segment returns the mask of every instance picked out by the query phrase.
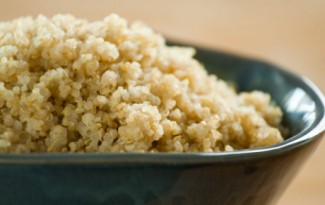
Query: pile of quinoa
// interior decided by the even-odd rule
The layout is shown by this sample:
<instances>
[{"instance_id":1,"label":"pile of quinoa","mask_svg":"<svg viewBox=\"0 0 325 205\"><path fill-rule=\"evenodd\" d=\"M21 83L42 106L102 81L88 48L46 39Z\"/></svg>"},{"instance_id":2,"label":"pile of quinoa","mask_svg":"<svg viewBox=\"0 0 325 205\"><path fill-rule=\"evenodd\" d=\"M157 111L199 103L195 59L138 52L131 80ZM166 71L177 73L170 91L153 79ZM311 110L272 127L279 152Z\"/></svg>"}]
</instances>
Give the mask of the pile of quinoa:
<instances>
[{"instance_id":1,"label":"pile of quinoa","mask_svg":"<svg viewBox=\"0 0 325 205\"><path fill-rule=\"evenodd\" d=\"M12 21L0 23L0 153L65 152L213 152L239 150L273 145L283 140L279 128L282 116L280 108L272 104L268 94L257 91L237 94L235 90L225 82L214 75L209 75L203 66L193 58L195 50L191 48L166 46L165 39L141 22L135 22L128 26L128 21L113 14L100 21L91 22L68 15L56 15L50 19L44 16L21 18Z\"/></svg>"}]
</instances>

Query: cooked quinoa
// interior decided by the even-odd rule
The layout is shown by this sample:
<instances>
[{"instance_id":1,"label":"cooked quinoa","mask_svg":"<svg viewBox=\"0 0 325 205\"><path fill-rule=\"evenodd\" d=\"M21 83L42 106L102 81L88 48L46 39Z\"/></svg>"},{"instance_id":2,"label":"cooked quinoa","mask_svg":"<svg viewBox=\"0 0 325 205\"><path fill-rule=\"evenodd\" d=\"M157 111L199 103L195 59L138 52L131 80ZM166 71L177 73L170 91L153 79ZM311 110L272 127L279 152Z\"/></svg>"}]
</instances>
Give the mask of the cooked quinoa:
<instances>
[{"instance_id":1,"label":"cooked quinoa","mask_svg":"<svg viewBox=\"0 0 325 205\"><path fill-rule=\"evenodd\" d=\"M235 90L225 82L214 75L209 75L201 63L193 58L195 52L194 48L186 48L166 46L165 39L141 22L136 22L130 25L125 20L114 13L100 21L91 22L68 15L57 15L50 19L44 16L21 18L8 22L0 22L0 152L10 153L52 152L213 152L238 150L272 145L283 141L279 128L282 116L280 108L272 104L268 94L257 91L237 94Z\"/></svg>"}]
</instances>

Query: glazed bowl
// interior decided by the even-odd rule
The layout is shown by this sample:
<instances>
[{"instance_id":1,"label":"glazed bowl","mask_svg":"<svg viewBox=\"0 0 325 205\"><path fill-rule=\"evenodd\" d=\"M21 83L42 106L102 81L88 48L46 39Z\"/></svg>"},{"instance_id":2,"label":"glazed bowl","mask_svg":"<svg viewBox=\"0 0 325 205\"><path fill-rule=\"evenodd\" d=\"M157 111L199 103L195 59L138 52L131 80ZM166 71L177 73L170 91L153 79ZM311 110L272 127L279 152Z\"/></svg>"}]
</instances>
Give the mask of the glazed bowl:
<instances>
[{"instance_id":1,"label":"glazed bowl","mask_svg":"<svg viewBox=\"0 0 325 205\"><path fill-rule=\"evenodd\" d=\"M186 153L139 154L134 153L110 154L0 154L0 204L58 204L127 205L163 205L167 204L184 205L213 205L217 204L226 205L262 205L274 204L304 163L315 149L319 143L324 132L325 124L324 112L325 108L325 101L322 93L310 81L281 69L274 65L256 60L244 58L229 54L201 48L197 48L197 58L205 65L209 72L235 84L240 91L248 91L256 89L270 93L273 99L284 111L284 125L290 129L290 137L280 144L263 148L231 152L211 153Z\"/></svg>"}]
</instances>

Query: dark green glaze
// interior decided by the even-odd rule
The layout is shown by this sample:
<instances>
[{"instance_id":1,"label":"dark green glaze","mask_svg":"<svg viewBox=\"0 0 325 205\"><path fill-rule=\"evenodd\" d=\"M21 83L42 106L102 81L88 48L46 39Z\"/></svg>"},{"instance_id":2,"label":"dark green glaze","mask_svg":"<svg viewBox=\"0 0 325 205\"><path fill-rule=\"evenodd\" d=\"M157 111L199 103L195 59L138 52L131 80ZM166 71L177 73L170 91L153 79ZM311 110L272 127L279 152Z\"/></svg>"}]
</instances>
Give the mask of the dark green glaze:
<instances>
[{"instance_id":1,"label":"dark green glaze","mask_svg":"<svg viewBox=\"0 0 325 205\"><path fill-rule=\"evenodd\" d=\"M199 48L197 52L197 58L204 63L210 73L215 73L221 78L234 82L240 91L259 89L270 93L277 104L281 106L285 113L284 123L292 130L292 136L280 144L265 148L224 153L162 154L34 154L27 155L7 154L0 154L0 205L31 204L35 205L52 204L68 205L76 204L81 205L85 204L126 205L140 204L155 205L165 204L186 205L262 205L273 204L282 193L303 163L316 147L320 140L325 128L324 109L324 98L320 91L309 81L280 69L273 65L263 62Z\"/></svg>"}]
</instances>

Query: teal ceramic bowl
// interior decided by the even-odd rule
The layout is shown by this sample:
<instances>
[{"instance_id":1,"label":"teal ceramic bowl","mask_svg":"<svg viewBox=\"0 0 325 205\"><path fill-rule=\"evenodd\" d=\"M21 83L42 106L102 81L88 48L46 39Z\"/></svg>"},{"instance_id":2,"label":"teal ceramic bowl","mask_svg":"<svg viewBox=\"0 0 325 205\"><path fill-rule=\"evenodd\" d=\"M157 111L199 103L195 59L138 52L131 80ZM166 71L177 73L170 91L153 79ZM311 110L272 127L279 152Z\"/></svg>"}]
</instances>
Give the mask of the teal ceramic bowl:
<instances>
[{"instance_id":1,"label":"teal ceramic bowl","mask_svg":"<svg viewBox=\"0 0 325 205\"><path fill-rule=\"evenodd\" d=\"M280 144L264 148L222 153L213 153L173 154L169 153L151 154L31 154L26 155L8 154L0 154L0 205L26 204L41 205L70 205L74 204L109 205L182 205L263 205L274 204L320 141L325 128L324 107L325 102L322 93L310 81L281 69L276 66L263 62L205 49L198 48L196 57L204 64L210 73L215 73L220 77L235 83L240 91L247 91L255 89L262 90L271 94L273 98L284 111L284 124L291 130L291 137Z\"/></svg>"}]
</instances>

